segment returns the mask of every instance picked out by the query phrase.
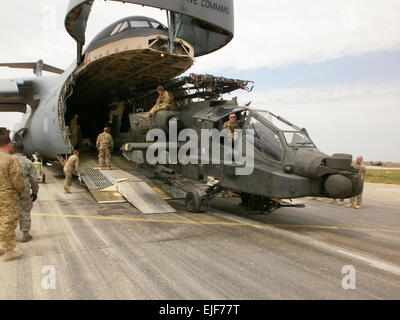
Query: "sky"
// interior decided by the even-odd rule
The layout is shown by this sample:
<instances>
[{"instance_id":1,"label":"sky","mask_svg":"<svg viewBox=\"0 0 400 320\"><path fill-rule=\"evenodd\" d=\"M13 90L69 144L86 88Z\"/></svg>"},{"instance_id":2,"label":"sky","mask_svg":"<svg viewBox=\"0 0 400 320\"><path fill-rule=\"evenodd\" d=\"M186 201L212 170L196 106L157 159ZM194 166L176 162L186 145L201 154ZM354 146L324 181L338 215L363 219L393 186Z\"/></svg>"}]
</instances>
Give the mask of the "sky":
<instances>
[{"instance_id":1,"label":"sky","mask_svg":"<svg viewBox=\"0 0 400 320\"><path fill-rule=\"evenodd\" d=\"M201 73L255 81L254 90L250 93L239 91L232 93L232 97L237 95L241 103L252 102L251 107L259 109L267 109L288 119L301 127L305 127L320 150L326 153L350 153L354 156L363 155L366 160L400 162L400 1L396 0L235 0L235 37L225 48L206 56L198 58L190 72ZM29 62L43 59L46 63L65 69L73 62L76 50L74 41L64 29L64 19L68 1L62 0L15 0L3 5L0 15L1 62ZM166 11L110 1L95 1L88 24L87 43L101 30L118 19L132 15L143 15L152 17L166 24ZM32 75L32 71L0 68L0 78L12 78ZM11 126L21 116L0 113L0 126Z\"/></svg>"}]
</instances>

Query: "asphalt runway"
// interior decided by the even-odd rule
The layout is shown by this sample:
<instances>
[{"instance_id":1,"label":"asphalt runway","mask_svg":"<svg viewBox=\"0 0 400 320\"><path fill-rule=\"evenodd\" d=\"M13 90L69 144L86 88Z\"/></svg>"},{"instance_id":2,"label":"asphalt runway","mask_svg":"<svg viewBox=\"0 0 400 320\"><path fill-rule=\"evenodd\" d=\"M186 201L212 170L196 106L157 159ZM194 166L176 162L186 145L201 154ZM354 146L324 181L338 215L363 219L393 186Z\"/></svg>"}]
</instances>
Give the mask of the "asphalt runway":
<instances>
[{"instance_id":1,"label":"asphalt runway","mask_svg":"<svg viewBox=\"0 0 400 320\"><path fill-rule=\"evenodd\" d=\"M74 183L71 196L63 193L63 177L47 171L47 183L40 185L39 198L32 211L32 227L33 241L18 246L25 253L22 259L10 262L0 262L0 299L236 299L400 299L400 186L366 183L362 208L358 210L330 204L328 199L313 201L308 198L296 200L306 203L305 209L283 208L269 215L250 213L237 206L239 200L234 198L217 199L211 203L211 211L195 214L185 212L183 200L170 202L179 212L172 214L141 215L131 204L98 205L85 188ZM345 283L355 285L354 289L346 287Z\"/></svg>"}]
</instances>

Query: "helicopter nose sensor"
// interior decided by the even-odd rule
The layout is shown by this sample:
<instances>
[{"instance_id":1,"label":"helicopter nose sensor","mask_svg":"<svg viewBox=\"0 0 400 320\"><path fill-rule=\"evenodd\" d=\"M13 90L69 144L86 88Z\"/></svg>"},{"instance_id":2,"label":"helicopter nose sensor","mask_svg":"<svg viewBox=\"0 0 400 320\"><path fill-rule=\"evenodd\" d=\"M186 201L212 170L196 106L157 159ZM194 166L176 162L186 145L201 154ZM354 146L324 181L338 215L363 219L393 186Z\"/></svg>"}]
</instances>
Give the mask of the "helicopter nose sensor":
<instances>
[{"instance_id":1,"label":"helicopter nose sensor","mask_svg":"<svg viewBox=\"0 0 400 320\"><path fill-rule=\"evenodd\" d=\"M363 184L362 180L358 177L355 177L352 179L343 175L337 174L333 174L328 177L325 182L324 186L326 191L330 197L338 199L342 199L351 197L355 194L359 194L362 190Z\"/></svg>"}]
</instances>

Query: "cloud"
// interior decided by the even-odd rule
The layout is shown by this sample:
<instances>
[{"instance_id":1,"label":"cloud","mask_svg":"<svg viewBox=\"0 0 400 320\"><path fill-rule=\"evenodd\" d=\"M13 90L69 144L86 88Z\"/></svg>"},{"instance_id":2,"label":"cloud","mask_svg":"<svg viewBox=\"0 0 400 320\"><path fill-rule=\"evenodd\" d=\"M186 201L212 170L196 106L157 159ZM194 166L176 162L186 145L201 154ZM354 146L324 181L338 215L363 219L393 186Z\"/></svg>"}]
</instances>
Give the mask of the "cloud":
<instances>
[{"instance_id":1,"label":"cloud","mask_svg":"<svg viewBox=\"0 0 400 320\"><path fill-rule=\"evenodd\" d=\"M400 1L396 0L319 0L270 0L266 1L254 0L235 0L235 36L233 41L220 51L198 58L192 72L217 72L231 68L241 70L268 67L279 67L299 63L312 63L335 59L346 56L356 56L371 52L400 49ZM0 61L34 61L41 58L50 63L66 69L75 57L75 44L64 28L64 19L68 2L63 0L38 0L34 1L16 0L7 4L0 13L1 24L0 37L5 45L0 52ZM95 1L88 25L87 38L88 42L102 29L116 20L129 15L147 15L166 23L165 11L109 1ZM0 74L2 78L14 73L2 68Z\"/></svg>"},{"instance_id":2,"label":"cloud","mask_svg":"<svg viewBox=\"0 0 400 320\"><path fill-rule=\"evenodd\" d=\"M366 160L400 161L400 138L398 126L400 122L400 83L396 82L375 84L363 84L339 86L263 90L252 93L241 93L238 98L241 104L252 101L251 107L255 109L266 109L289 120L299 126L307 129L313 139L321 150L329 154L338 153L349 153L355 155L362 154Z\"/></svg>"},{"instance_id":3,"label":"cloud","mask_svg":"<svg viewBox=\"0 0 400 320\"><path fill-rule=\"evenodd\" d=\"M299 63L312 63L326 61L348 56L356 56L371 52L400 49L400 2L396 0L334 0L305 0L301 1L279 0L260 1L256 0L245 1L235 1L235 38L228 46L213 54L197 60L194 70L198 72L206 72L223 68L246 69L257 69L263 67L279 67Z\"/></svg>"}]
</instances>

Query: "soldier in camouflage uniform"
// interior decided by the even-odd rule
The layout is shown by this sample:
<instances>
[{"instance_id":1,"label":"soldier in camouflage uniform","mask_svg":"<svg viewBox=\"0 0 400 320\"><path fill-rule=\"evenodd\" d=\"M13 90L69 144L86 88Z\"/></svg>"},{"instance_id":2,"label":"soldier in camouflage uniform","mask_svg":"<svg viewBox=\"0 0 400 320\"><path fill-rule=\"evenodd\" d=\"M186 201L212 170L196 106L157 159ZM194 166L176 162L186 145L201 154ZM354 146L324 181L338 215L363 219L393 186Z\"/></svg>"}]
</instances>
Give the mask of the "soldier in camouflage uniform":
<instances>
[{"instance_id":1,"label":"soldier in camouflage uniform","mask_svg":"<svg viewBox=\"0 0 400 320\"><path fill-rule=\"evenodd\" d=\"M79 131L78 118L78 114L75 114L73 118L70 123L71 139L71 143L73 147L77 146L79 142Z\"/></svg>"},{"instance_id":2,"label":"soldier in camouflage uniform","mask_svg":"<svg viewBox=\"0 0 400 320\"><path fill-rule=\"evenodd\" d=\"M366 167L362 165L363 158L362 156L358 156L356 160L356 163L354 167L357 169L359 169L359 174L363 182L364 180L365 182L366 172ZM350 199L350 204L346 205L346 207L350 208L359 209L361 205L362 201L362 193L359 194L359 195Z\"/></svg>"},{"instance_id":3,"label":"soldier in camouflage uniform","mask_svg":"<svg viewBox=\"0 0 400 320\"><path fill-rule=\"evenodd\" d=\"M328 203L332 204L343 205L344 203L344 199L339 199L338 203L337 200L338 199L333 199Z\"/></svg>"},{"instance_id":4,"label":"soldier in camouflage uniform","mask_svg":"<svg viewBox=\"0 0 400 320\"><path fill-rule=\"evenodd\" d=\"M12 153L19 163L22 169L23 177L24 177L25 189L19 198L19 202L21 209L21 214L19 223L20 225L20 229L23 233L22 242L26 242L31 241L32 237L29 232L31 229L31 221L30 212L33 206L33 202L36 201L39 188L37 173L35 168L31 161L23 155L24 151L24 147L22 143L15 143L12 149Z\"/></svg>"},{"instance_id":5,"label":"soldier in camouflage uniform","mask_svg":"<svg viewBox=\"0 0 400 320\"><path fill-rule=\"evenodd\" d=\"M103 168L106 166L107 169L111 169L111 154L114 148L114 142L112 137L109 132L109 128L105 127L103 132L98 137L96 142L96 146L98 151L99 166Z\"/></svg>"},{"instance_id":6,"label":"soldier in camouflage uniform","mask_svg":"<svg viewBox=\"0 0 400 320\"><path fill-rule=\"evenodd\" d=\"M171 110L175 110L175 109L177 105L174 100L174 98L172 94L165 90L163 86L158 86L156 90L159 95L159 96L153 108L149 111L147 115L141 115L141 117L147 120L149 120L151 116L152 116L159 111Z\"/></svg>"},{"instance_id":7,"label":"soldier in camouflage uniform","mask_svg":"<svg viewBox=\"0 0 400 320\"><path fill-rule=\"evenodd\" d=\"M117 116L118 118L119 124L119 128L121 127L121 123L123 115L125 110L125 106L124 102L114 102L110 104L110 107L114 107L113 108L109 113L109 119L108 123L111 124L112 124L114 116Z\"/></svg>"},{"instance_id":8,"label":"soldier in camouflage uniform","mask_svg":"<svg viewBox=\"0 0 400 320\"><path fill-rule=\"evenodd\" d=\"M4 256L3 261L8 261L20 258L23 253L19 251L14 250L17 244L15 231L20 217L20 207L18 201L18 197L22 194L25 189L24 180L21 167L16 159L8 153L11 151L12 145L9 136L3 134L0 138L0 238L2 247L0 250L0 256Z\"/></svg>"},{"instance_id":9,"label":"soldier in camouflage uniform","mask_svg":"<svg viewBox=\"0 0 400 320\"><path fill-rule=\"evenodd\" d=\"M70 194L70 188L72 184L73 179L72 175L76 175L80 176L79 161L79 151L75 149L72 155L70 156L63 169L65 177L64 186L64 190L66 194Z\"/></svg>"},{"instance_id":10,"label":"soldier in camouflage uniform","mask_svg":"<svg viewBox=\"0 0 400 320\"><path fill-rule=\"evenodd\" d=\"M229 129L231 132L233 140L234 139L236 138L234 130L237 129L241 129L236 121L236 114L233 113L229 115L229 121L225 122L223 128L225 129Z\"/></svg>"}]
</instances>

